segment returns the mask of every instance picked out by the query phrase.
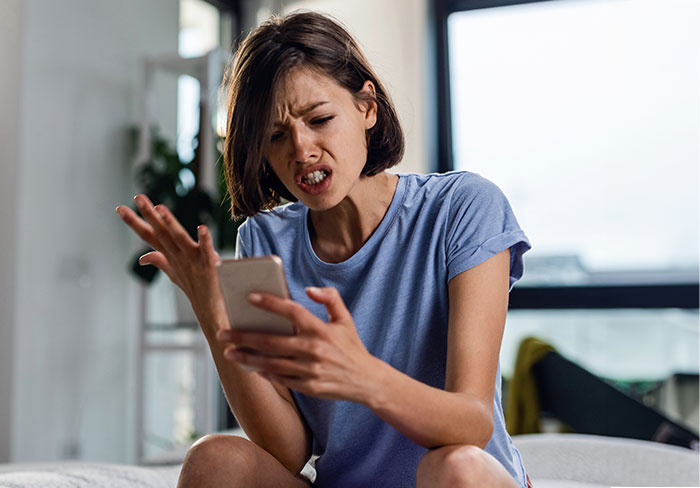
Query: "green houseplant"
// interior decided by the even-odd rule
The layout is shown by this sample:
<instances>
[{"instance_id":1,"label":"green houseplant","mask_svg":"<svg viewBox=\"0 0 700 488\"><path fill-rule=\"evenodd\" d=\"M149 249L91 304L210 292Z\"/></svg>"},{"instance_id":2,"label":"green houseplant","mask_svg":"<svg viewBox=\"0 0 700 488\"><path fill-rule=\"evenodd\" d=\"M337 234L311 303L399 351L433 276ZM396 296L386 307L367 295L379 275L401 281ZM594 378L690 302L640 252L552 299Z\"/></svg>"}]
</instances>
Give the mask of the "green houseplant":
<instances>
[{"instance_id":1,"label":"green houseplant","mask_svg":"<svg viewBox=\"0 0 700 488\"><path fill-rule=\"evenodd\" d=\"M201 158L197 145L192 162L183 162L175 149L157 130L153 128L151 142L151 158L139 164L136 170L136 180L139 192L144 194L155 204L162 204L168 207L193 239L197 241L197 227L203 223L212 229L218 250L233 249L240 220L231 220L229 206L225 202L226 191L219 147L221 140L217 140L217 176L218 188L214 194L203 189L199 181ZM138 258L145 253L151 251L151 247L145 247L134 256L131 263L131 270L139 279L148 284L154 280L159 270L151 265L141 266L138 262ZM138 136L138 128L129 130L133 148Z\"/></svg>"}]
</instances>

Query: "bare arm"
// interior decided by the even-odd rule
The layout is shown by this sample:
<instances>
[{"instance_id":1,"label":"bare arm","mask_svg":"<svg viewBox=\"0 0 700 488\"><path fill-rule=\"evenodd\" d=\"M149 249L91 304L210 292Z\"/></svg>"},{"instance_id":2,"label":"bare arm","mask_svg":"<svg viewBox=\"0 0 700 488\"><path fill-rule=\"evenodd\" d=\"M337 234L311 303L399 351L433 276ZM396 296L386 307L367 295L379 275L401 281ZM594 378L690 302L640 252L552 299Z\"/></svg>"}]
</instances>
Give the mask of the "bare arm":
<instances>
[{"instance_id":1,"label":"bare arm","mask_svg":"<svg viewBox=\"0 0 700 488\"><path fill-rule=\"evenodd\" d=\"M193 241L168 209L161 205L155 207L144 195L137 195L135 201L144 218L140 217L129 208L122 206L117 207L117 212L127 225L156 250L141 257L140 264L153 264L166 273L173 282L183 290L188 297L209 345L230 408L250 439L268 451L293 473L298 473L310 456L310 440L303 421L287 388L272 383L256 374L245 371L237 364L225 358L224 353L227 344L217 339L217 331L230 329L223 299L220 292L216 270L220 258L212 246L211 236L205 226L200 226L198 242Z\"/></svg>"},{"instance_id":2,"label":"bare arm","mask_svg":"<svg viewBox=\"0 0 700 488\"><path fill-rule=\"evenodd\" d=\"M290 392L287 388L274 384L257 374L243 370L239 365L223 356L226 344L218 340L208 340L227 401L238 422L251 440L273 455L291 472L295 474L299 473L311 455L310 437Z\"/></svg>"},{"instance_id":3,"label":"bare arm","mask_svg":"<svg viewBox=\"0 0 700 488\"><path fill-rule=\"evenodd\" d=\"M322 398L349 400L365 404L386 422L417 443L428 448L454 444L469 444L485 447L493 432L493 401L499 351L505 322L508 294L510 252L506 250L454 278L449 285L450 306L446 382L445 390L434 388L409 377L368 353L357 336L352 319L337 291L332 288L306 290L311 298L325 305L329 312L330 324L322 322L296 303L267 295L260 296L256 305L287 317L298 327L300 334L295 338L272 337L256 334L227 333L226 337L243 346L273 354L278 357L268 358L239 353L235 360L264 370L267 378L297 391Z\"/></svg>"},{"instance_id":4,"label":"bare arm","mask_svg":"<svg viewBox=\"0 0 700 488\"><path fill-rule=\"evenodd\" d=\"M479 265L456 276L449 284L449 324L446 381L445 390L436 389L420 383L384 364L376 384L382 385L366 402L376 413L412 440L428 448L454 444L471 444L484 448L490 439L493 431L493 401L499 354L507 308L509 282L510 252L506 250Z\"/></svg>"}]
</instances>

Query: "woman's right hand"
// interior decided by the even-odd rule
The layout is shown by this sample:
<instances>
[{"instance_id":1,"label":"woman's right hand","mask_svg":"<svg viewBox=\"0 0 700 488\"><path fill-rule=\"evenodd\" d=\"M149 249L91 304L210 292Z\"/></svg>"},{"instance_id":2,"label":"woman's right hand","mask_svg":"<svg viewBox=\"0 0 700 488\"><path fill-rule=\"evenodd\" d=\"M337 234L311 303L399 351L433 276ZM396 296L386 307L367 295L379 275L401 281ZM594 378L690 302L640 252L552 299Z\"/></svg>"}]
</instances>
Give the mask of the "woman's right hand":
<instances>
[{"instance_id":1,"label":"woman's right hand","mask_svg":"<svg viewBox=\"0 0 700 488\"><path fill-rule=\"evenodd\" d=\"M228 321L224 303L218 284L218 277L216 269L220 261L219 254L213 249L211 234L205 225L198 226L198 242L194 241L167 207L163 205L154 205L145 195L140 194L133 198L143 218L139 217L132 209L121 205L116 208L116 212L135 233L155 250L140 257L139 265L154 265L166 274L187 295L202 326L213 327L212 333L221 328L228 328Z\"/></svg>"}]
</instances>

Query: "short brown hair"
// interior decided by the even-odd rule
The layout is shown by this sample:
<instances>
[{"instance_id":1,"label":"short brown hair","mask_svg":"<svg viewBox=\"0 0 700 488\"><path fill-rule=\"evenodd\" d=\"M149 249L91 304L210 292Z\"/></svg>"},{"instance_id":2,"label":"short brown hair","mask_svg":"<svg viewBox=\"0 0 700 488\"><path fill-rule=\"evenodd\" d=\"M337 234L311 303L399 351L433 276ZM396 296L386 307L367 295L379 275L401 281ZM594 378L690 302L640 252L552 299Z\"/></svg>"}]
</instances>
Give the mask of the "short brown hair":
<instances>
[{"instance_id":1,"label":"short brown hair","mask_svg":"<svg viewBox=\"0 0 700 488\"><path fill-rule=\"evenodd\" d=\"M227 103L228 123L223 154L227 184L231 199L232 216L252 216L261 210L274 208L283 199L296 202L295 197L286 189L269 167L263 154L271 133L274 114L274 94L283 77L295 67L307 67L328 76L359 100L368 100L367 96L359 92L367 79L375 85L376 96L368 99L377 102L377 122L367 133L367 158L362 175L373 176L398 163L404 153L404 136L396 111L389 96L354 39L339 23L324 15L312 12L295 12L284 17L274 16L250 32L237 49L224 81L224 87L228 89Z\"/></svg>"}]
</instances>

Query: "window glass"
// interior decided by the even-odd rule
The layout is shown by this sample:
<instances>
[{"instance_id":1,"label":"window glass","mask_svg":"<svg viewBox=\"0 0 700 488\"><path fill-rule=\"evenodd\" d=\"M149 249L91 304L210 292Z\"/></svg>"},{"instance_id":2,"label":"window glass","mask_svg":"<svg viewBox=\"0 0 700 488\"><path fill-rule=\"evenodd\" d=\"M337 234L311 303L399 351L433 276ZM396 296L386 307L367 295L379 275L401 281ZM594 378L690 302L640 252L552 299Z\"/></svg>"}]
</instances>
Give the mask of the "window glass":
<instances>
[{"instance_id":1,"label":"window glass","mask_svg":"<svg viewBox=\"0 0 700 488\"><path fill-rule=\"evenodd\" d=\"M220 36L219 30L220 26L220 13L217 8L203 0L180 0L179 55L185 57L201 56L218 47Z\"/></svg>"},{"instance_id":2,"label":"window glass","mask_svg":"<svg viewBox=\"0 0 700 488\"><path fill-rule=\"evenodd\" d=\"M452 122L455 169L474 171L494 181L504 190L534 248L525 258L545 264L548 257L568 256L588 271L697 269L698 263L699 57L699 2L685 0L568 0L455 12L448 17L448 28Z\"/></svg>"},{"instance_id":3,"label":"window glass","mask_svg":"<svg viewBox=\"0 0 700 488\"><path fill-rule=\"evenodd\" d=\"M220 32L220 13L217 8L203 0L180 0L180 24L178 50L181 57L196 57L205 55L219 46ZM183 75L178 78L178 130L177 151L182 160L188 162L194 158L194 141L199 129L199 109L200 87L198 80L190 76Z\"/></svg>"}]
</instances>

